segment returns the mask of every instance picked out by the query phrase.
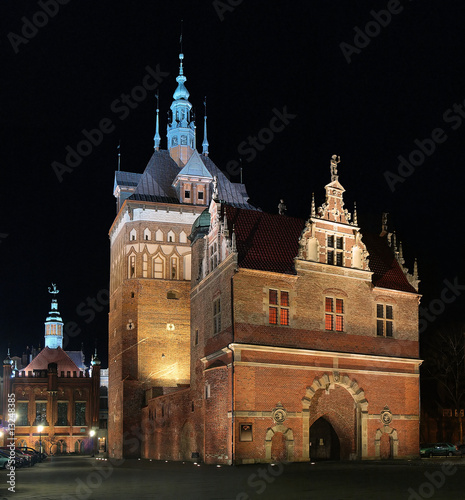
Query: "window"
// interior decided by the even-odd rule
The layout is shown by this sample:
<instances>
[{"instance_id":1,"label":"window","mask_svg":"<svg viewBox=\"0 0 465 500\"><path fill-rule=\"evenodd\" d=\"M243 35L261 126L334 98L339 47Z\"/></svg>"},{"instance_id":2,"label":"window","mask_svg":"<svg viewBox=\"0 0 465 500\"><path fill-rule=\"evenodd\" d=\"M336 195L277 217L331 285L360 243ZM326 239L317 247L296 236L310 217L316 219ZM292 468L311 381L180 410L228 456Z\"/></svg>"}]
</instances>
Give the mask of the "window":
<instances>
[{"instance_id":1,"label":"window","mask_svg":"<svg viewBox=\"0 0 465 500\"><path fill-rule=\"evenodd\" d=\"M198 345L199 339L199 331L197 328L195 332L194 345Z\"/></svg>"},{"instance_id":2,"label":"window","mask_svg":"<svg viewBox=\"0 0 465 500\"><path fill-rule=\"evenodd\" d=\"M221 305L220 298L217 298L213 303L213 330L214 334L218 334L221 330Z\"/></svg>"},{"instance_id":3,"label":"window","mask_svg":"<svg viewBox=\"0 0 465 500\"><path fill-rule=\"evenodd\" d=\"M211 389L209 384L207 383L205 386L205 399L207 399L211 397Z\"/></svg>"},{"instance_id":4,"label":"window","mask_svg":"<svg viewBox=\"0 0 465 500\"><path fill-rule=\"evenodd\" d=\"M59 426L67 426L68 424L67 414L68 412L68 403L66 402L58 402L57 407L57 421L56 425Z\"/></svg>"},{"instance_id":5,"label":"window","mask_svg":"<svg viewBox=\"0 0 465 500\"><path fill-rule=\"evenodd\" d=\"M170 260L171 275L171 279L175 280L178 279L178 261L177 257L172 257Z\"/></svg>"},{"instance_id":6,"label":"window","mask_svg":"<svg viewBox=\"0 0 465 500\"><path fill-rule=\"evenodd\" d=\"M203 200L204 199L204 195L203 191L199 191L198 194L198 198L199 200Z\"/></svg>"},{"instance_id":7,"label":"window","mask_svg":"<svg viewBox=\"0 0 465 500\"><path fill-rule=\"evenodd\" d=\"M443 409L443 417L452 417L452 409Z\"/></svg>"},{"instance_id":8,"label":"window","mask_svg":"<svg viewBox=\"0 0 465 500\"><path fill-rule=\"evenodd\" d=\"M36 402L36 419L34 425L48 425L46 419L46 402Z\"/></svg>"},{"instance_id":9,"label":"window","mask_svg":"<svg viewBox=\"0 0 465 500\"><path fill-rule=\"evenodd\" d=\"M129 258L129 278L133 278L135 277L136 267L136 259L135 255L131 255Z\"/></svg>"},{"instance_id":10,"label":"window","mask_svg":"<svg viewBox=\"0 0 465 500\"><path fill-rule=\"evenodd\" d=\"M327 235L327 264L340 266L344 266L344 256L343 252L344 246L344 241L343 237L336 237L333 235Z\"/></svg>"},{"instance_id":11,"label":"window","mask_svg":"<svg viewBox=\"0 0 465 500\"><path fill-rule=\"evenodd\" d=\"M175 300L179 299L179 295L176 291L172 290L171 290L167 292L167 299L175 299Z\"/></svg>"},{"instance_id":12,"label":"window","mask_svg":"<svg viewBox=\"0 0 465 500\"><path fill-rule=\"evenodd\" d=\"M290 304L288 291L282 291L270 289L268 297L269 305L269 324L278 325L289 326L290 322L290 315L289 310Z\"/></svg>"},{"instance_id":13,"label":"window","mask_svg":"<svg viewBox=\"0 0 465 500\"><path fill-rule=\"evenodd\" d=\"M330 331L344 332L344 304L343 299L334 298L330 297L325 297L325 330Z\"/></svg>"},{"instance_id":14,"label":"window","mask_svg":"<svg viewBox=\"0 0 465 500\"><path fill-rule=\"evenodd\" d=\"M252 428L253 430L252 424L240 424L240 441L250 442L253 441L253 437Z\"/></svg>"},{"instance_id":15,"label":"window","mask_svg":"<svg viewBox=\"0 0 465 500\"><path fill-rule=\"evenodd\" d=\"M393 337L393 309L392 305L377 304L377 336Z\"/></svg>"},{"instance_id":16,"label":"window","mask_svg":"<svg viewBox=\"0 0 465 500\"><path fill-rule=\"evenodd\" d=\"M153 259L153 277L156 278L163 279L164 277L164 263L163 259L159 256L158 256Z\"/></svg>"},{"instance_id":17,"label":"window","mask_svg":"<svg viewBox=\"0 0 465 500\"><path fill-rule=\"evenodd\" d=\"M85 426L86 424L86 420L85 416L86 410L86 403L84 402L76 402L75 405L75 425L78 426Z\"/></svg>"},{"instance_id":18,"label":"window","mask_svg":"<svg viewBox=\"0 0 465 500\"><path fill-rule=\"evenodd\" d=\"M15 424L18 426L27 426L28 424L28 403L26 402L19 402L17 403L16 404L16 419Z\"/></svg>"},{"instance_id":19,"label":"window","mask_svg":"<svg viewBox=\"0 0 465 500\"><path fill-rule=\"evenodd\" d=\"M210 270L212 271L217 267L218 263L218 255L217 250L218 252L218 247L216 242L214 242L210 247Z\"/></svg>"},{"instance_id":20,"label":"window","mask_svg":"<svg viewBox=\"0 0 465 500\"><path fill-rule=\"evenodd\" d=\"M185 199L190 199L190 190L185 190L185 195L184 193Z\"/></svg>"}]
</instances>

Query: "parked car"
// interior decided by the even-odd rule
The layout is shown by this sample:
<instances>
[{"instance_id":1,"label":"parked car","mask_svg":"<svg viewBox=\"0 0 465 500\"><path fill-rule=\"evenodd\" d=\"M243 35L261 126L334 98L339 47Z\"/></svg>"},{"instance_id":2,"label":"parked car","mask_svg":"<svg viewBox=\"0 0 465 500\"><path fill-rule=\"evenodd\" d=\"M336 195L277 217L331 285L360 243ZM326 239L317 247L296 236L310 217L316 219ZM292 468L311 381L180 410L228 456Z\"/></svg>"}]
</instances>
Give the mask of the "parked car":
<instances>
[{"instance_id":1,"label":"parked car","mask_svg":"<svg viewBox=\"0 0 465 500\"><path fill-rule=\"evenodd\" d=\"M9 462L9 457L5 456L7 455L0 454L0 469L5 469Z\"/></svg>"},{"instance_id":2,"label":"parked car","mask_svg":"<svg viewBox=\"0 0 465 500\"><path fill-rule=\"evenodd\" d=\"M25 458L20 456L15 453L14 455L15 457L14 461L15 459L14 467L17 469L28 465L28 464ZM8 451L4 449L0 449L0 456L6 457L9 460L11 457L9 449Z\"/></svg>"},{"instance_id":3,"label":"parked car","mask_svg":"<svg viewBox=\"0 0 465 500\"><path fill-rule=\"evenodd\" d=\"M32 467L35 463L33 461L31 456L24 453L15 448L14 450L16 457L16 462L20 461L19 458L22 459L22 465ZM1 450L5 452L10 453L10 448L6 447L1 447L0 450Z\"/></svg>"},{"instance_id":4,"label":"parked car","mask_svg":"<svg viewBox=\"0 0 465 500\"><path fill-rule=\"evenodd\" d=\"M460 457L461 456L465 455L465 444L461 444L457 446L457 453Z\"/></svg>"},{"instance_id":5,"label":"parked car","mask_svg":"<svg viewBox=\"0 0 465 500\"><path fill-rule=\"evenodd\" d=\"M458 454L458 447L450 443L427 443L420 446L420 455L423 456L433 457L434 456L453 456Z\"/></svg>"},{"instance_id":6,"label":"parked car","mask_svg":"<svg viewBox=\"0 0 465 500\"><path fill-rule=\"evenodd\" d=\"M15 448L17 449L24 452L28 452L36 455L39 462L43 462L42 461L47 459L48 457L48 455L42 452L43 453L41 453L33 448L25 446Z\"/></svg>"}]
</instances>

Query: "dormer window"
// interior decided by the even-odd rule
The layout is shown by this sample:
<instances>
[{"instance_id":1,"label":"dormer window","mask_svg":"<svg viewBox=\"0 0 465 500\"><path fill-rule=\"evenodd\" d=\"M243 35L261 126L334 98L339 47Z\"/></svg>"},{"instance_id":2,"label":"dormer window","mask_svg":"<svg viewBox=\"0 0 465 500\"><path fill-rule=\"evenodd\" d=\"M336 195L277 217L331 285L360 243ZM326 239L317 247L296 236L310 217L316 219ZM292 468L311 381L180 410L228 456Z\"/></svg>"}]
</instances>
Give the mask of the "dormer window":
<instances>
[{"instance_id":1,"label":"dormer window","mask_svg":"<svg viewBox=\"0 0 465 500\"><path fill-rule=\"evenodd\" d=\"M198 194L198 198L199 200L203 200L204 199L204 195L203 191L199 191Z\"/></svg>"},{"instance_id":2,"label":"dormer window","mask_svg":"<svg viewBox=\"0 0 465 500\"><path fill-rule=\"evenodd\" d=\"M191 195L191 194L190 190L185 190L185 191L184 195L185 199L190 199Z\"/></svg>"}]
</instances>

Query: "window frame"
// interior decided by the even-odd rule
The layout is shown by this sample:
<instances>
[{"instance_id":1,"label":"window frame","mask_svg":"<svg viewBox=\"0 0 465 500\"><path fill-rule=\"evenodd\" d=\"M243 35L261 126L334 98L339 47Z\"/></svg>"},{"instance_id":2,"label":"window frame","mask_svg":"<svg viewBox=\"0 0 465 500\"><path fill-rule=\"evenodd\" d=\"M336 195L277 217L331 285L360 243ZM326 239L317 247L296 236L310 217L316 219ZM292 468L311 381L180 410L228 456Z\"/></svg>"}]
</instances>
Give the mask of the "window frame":
<instances>
[{"instance_id":1,"label":"window frame","mask_svg":"<svg viewBox=\"0 0 465 500\"><path fill-rule=\"evenodd\" d=\"M345 298L340 297L331 295L325 296L324 309L324 321L325 331L328 332L342 333L346 332L346 307L344 303ZM342 321L342 328L339 326Z\"/></svg>"},{"instance_id":2,"label":"window frame","mask_svg":"<svg viewBox=\"0 0 465 500\"><path fill-rule=\"evenodd\" d=\"M395 329L394 326L394 310L393 305L385 302L376 302L376 336L379 337L389 338L393 338Z\"/></svg>"},{"instance_id":3,"label":"window frame","mask_svg":"<svg viewBox=\"0 0 465 500\"><path fill-rule=\"evenodd\" d=\"M267 315L268 325L277 326L290 326L290 320L291 316L290 311L291 305L290 292L289 290L274 288L268 288L267 297Z\"/></svg>"}]
</instances>

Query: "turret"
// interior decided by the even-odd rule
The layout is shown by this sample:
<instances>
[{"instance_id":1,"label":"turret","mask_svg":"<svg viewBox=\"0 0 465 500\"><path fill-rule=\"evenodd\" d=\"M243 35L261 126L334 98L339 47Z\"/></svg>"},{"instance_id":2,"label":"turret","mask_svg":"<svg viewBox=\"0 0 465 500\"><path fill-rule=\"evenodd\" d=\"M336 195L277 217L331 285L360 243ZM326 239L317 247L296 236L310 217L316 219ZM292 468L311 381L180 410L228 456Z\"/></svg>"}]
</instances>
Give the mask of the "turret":
<instances>
[{"instance_id":1,"label":"turret","mask_svg":"<svg viewBox=\"0 0 465 500\"><path fill-rule=\"evenodd\" d=\"M54 349L59 347L63 348L63 322L59 312L58 311L58 306L57 299L53 297L51 304L51 309L45 323L45 346ZM49 293L55 297L59 292L56 287L56 284L52 284L52 288L49 287Z\"/></svg>"},{"instance_id":2,"label":"turret","mask_svg":"<svg viewBox=\"0 0 465 500\"><path fill-rule=\"evenodd\" d=\"M180 64L179 74L176 79L178 86L173 95L173 101L170 108L172 113L171 118L171 123L168 124L167 136L170 155L177 164L182 167L186 164L193 152L196 146L195 139L195 125L194 121L191 117L192 105L188 100L190 94L184 84L187 79L183 73L183 64L184 54L179 54Z\"/></svg>"}]
</instances>

